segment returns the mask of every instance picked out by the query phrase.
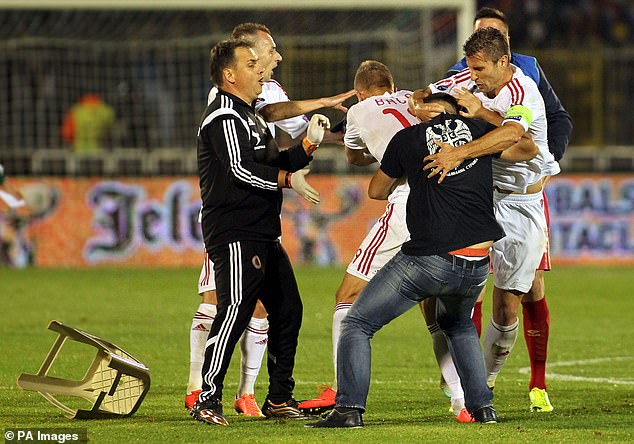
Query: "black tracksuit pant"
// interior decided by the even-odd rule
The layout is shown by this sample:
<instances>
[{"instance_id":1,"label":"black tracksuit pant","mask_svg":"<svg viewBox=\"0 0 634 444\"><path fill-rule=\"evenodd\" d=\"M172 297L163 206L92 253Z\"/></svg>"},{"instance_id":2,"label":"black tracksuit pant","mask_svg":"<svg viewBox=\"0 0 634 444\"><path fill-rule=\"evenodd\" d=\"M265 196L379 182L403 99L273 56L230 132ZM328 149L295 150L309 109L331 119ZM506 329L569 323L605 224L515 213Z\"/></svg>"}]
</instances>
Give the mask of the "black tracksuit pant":
<instances>
[{"instance_id":1,"label":"black tracksuit pant","mask_svg":"<svg viewBox=\"0 0 634 444\"><path fill-rule=\"evenodd\" d=\"M207 250L214 266L218 303L216 316L211 327L205 351L205 358L202 370L203 382L200 400L206 400L213 396L222 400L223 383L235 346L251 319L257 300L261 300L267 311L269 320L268 343L269 400L277 405L291 398L295 383L292 377L303 308L293 270L289 258L279 241L270 242L238 241L224 246Z\"/></svg>"}]
</instances>

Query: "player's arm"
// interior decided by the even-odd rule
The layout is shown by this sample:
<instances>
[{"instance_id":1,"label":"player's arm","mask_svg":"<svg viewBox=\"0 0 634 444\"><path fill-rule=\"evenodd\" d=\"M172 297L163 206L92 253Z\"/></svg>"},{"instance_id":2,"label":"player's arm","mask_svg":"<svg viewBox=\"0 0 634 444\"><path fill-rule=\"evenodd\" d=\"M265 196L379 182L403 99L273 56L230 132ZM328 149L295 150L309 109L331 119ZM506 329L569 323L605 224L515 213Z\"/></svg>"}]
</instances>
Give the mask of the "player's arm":
<instances>
[{"instance_id":1,"label":"player's arm","mask_svg":"<svg viewBox=\"0 0 634 444\"><path fill-rule=\"evenodd\" d=\"M259 109L259 112L266 121L270 122L274 122L302 115L321 108L334 108L345 112L348 110L341 104L346 100L355 95L355 90L352 90L333 96L321 98L296 101L287 101L268 104Z\"/></svg>"},{"instance_id":2,"label":"player's arm","mask_svg":"<svg viewBox=\"0 0 634 444\"><path fill-rule=\"evenodd\" d=\"M368 190L368 196L373 199L382 200L386 200L396 186L400 184L405 175L402 158L403 150L399 147L406 146L401 133L397 133L389 143L384 154L381 162L381 166L375 173L370 182Z\"/></svg>"},{"instance_id":3,"label":"player's arm","mask_svg":"<svg viewBox=\"0 0 634 444\"><path fill-rule=\"evenodd\" d=\"M444 107L437 103L432 103L428 104L423 101L428 95L441 92L453 95L456 89L457 84L461 83L466 79L460 76L465 70L463 70L449 77L444 78L434 83L429 84L427 88L415 90L408 100L409 111L414 115L422 122L426 122L444 112Z\"/></svg>"},{"instance_id":4,"label":"player's arm","mask_svg":"<svg viewBox=\"0 0 634 444\"><path fill-rule=\"evenodd\" d=\"M367 149L352 149L346 146L345 150L348 162L353 165L358 166L367 166L378 161L371 155Z\"/></svg>"},{"instance_id":5,"label":"player's arm","mask_svg":"<svg viewBox=\"0 0 634 444\"><path fill-rule=\"evenodd\" d=\"M496 112L488 109L483 106L481 101L470 91L464 88L457 88L454 93L459 105L466 109L459 112L461 116L469 118L478 118L486 121L497 127L500 127L505 117Z\"/></svg>"},{"instance_id":6,"label":"player's arm","mask_svg":"<svg viewBox=\"0 0 634 444\"><path fill-rule=\"evenodd\" d=\"M502 159L511 162L517 162L531 160L538 154L539 148L529 133L524 133L519 142L501 152L500 157Z\"/></svg>"},{"instance_id":7,"label":"player's arm","mask_svg":"<svg viewBox=\"0 0 634 444\"><path fill-rule=\"evenodd\" d=\"M379 168L375 173L370 182L368 190L368 195L371 199L382 200L386 200L396 185L399 178L393 178L388 175Z\"/></svg>"},{"instance_id":8,"label":"player's arm","mask_svg":"<svg viewBox=\"0 0 634 444\"><path fill-rule=\"evenodd\" d=\"M438 153L426 156L423 160L426 164L422 169L426 171L432 169L428 177L439 175L438 183L442 183L447 173L461 164L464 160L494 154L509 148L519 142L525 131L524 127L518 123L512 122L504 125L473 141L458 147L453 147L442 142L433 140L441 149ZM450 149L444 149L450 147Z\"/></svg>"},{"instance_id":9,"label":"player's arm","mask_svg":"<svg viewBox=\"0 0 634 444\"><path fill-rule=\"evenodd\" d=\"M518 104L510 106L500 127L473 141L456 148L440 150L437 154L426 156L423 160L427 163L422 170L432 170L428 177L440 174L438 182L441 183L448 172L455 168L467 159L489 155L503 151L518 143L523 135L528 131L533 119L533 111L540 111L531 104ZM440 147L447 146L436 141Z\"/></svg>"},{"instance_id":10,"label":"player's arm","mask_svg":"<svg viewBox=\"0 0 634 444\"><path fill-rule=\"evenodd\" d=\"M424 160L441 160L431 162L424 167L424 170L440 167L444 160L454 159L458 162L452 169L459 165L465 160L498 153L509 148L520 141L525 132L524 128L518 123L512 122L504 125L473 141L458 147L453 147L440 153L427 156ZM444 147L452 146L441 142L435 141L439 146Z\"/></svg>"},{"instance_id":11,"label":"player's arm","mask_svg":"<svg viewBox=\"0 0 634 444\"><path fill-rule=\"evenodd\" d=\"M377 161L370 153L362 136L361 127L356 116L357 114L357 107L356 105L351 108L346 117L347 121L344 139L345 150L347 159L350 164L358 166L367 166Z\"/></svg>"},{"instance_id":12,"label":"player's arm","mask_svg":"<svg viewBox=\"0 0 634 444\"><path fill-rule=\"evenodd\" d=\"M571 117L562 104L546 77L538 63L537 68L540 75L538 89L544 101L548 128L548 143L549 149L557 161L562 158L569 142L573 126Z\"/></svg>"}]
</instances>

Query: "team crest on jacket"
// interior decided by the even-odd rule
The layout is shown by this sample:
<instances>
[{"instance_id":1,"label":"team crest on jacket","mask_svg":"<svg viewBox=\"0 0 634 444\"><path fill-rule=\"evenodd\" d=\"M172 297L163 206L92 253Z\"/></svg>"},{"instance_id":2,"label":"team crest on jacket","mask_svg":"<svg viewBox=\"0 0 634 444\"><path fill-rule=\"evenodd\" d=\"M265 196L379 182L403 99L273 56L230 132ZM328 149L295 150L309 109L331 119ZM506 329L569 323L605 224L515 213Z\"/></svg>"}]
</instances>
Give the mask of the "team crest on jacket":
<instances>
[{"instance_id":1,"label":"team crest on jacket","mask_svg":"<svg viewBox=\"0 0 634 444\"><path fill-rule=\"evenodd\" d=\"M433 141L434 139L448 144L454 146L460 146L474 140L468 125L461 120L455 119L449 119L441 123L430 126L426 130L426 135L427 147L430 154L435 154L439 151L439 147ZM477 163L478 159L476 158L463 163L446 175L451 176L459 174L470 168Z\"/></svg>"},{"instance_id":2,"label":"team crest on jacket","mask_svg":"<svg viewBox=\"0 0 634 444\"><path fill-rule=\"evenodd\" d=\"M258 123L262 123L262 126L267 127L263 120L260 116L256 114L256 118L257 122L250 117L247 119L249 127L251 131L251 136L255 141L254 145L254 150L262 149L265 148L265 144L261 144L262 139L260 135L258 130L259 128Z\"/></svg>"},{"instance_id":3,"label":"team crest on jacket","mask_svg":"<svg viewBox=\"0 0 634 444\"><path fill-rule=\"evenodd\" d=\"M264 119L258 114L256 114L256 118L261 127L267 128L266 127L266 123Z\"/></svg>"}]
</instances>

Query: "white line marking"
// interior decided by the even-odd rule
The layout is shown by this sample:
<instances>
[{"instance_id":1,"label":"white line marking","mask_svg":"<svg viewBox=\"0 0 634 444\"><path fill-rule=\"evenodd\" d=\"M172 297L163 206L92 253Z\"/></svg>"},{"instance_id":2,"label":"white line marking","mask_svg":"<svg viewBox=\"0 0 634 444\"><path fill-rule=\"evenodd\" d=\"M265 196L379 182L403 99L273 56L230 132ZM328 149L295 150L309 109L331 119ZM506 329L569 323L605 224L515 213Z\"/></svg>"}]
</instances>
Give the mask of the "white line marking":
<instances>
[{"instance_id":1,"label":"white line marking","mask_svg":"<svg viewBox=\"0 0 634 444\"><path fill-rule=\"evenodd\" d=\"M634 379L623 379L607 377L587 377L555 373L547 371L546 375L549 379L565 381L587 382L606 383L620 385L634 385ZM608 362L621 362L634 360L634 357L630 356L623 357L610 357L579 360L548 363L548 368L563 367L569 367L573 366L598 364ZM523 367L518 370L522 374L530 374L530 367Z\"/></svg>"}]
</instances>

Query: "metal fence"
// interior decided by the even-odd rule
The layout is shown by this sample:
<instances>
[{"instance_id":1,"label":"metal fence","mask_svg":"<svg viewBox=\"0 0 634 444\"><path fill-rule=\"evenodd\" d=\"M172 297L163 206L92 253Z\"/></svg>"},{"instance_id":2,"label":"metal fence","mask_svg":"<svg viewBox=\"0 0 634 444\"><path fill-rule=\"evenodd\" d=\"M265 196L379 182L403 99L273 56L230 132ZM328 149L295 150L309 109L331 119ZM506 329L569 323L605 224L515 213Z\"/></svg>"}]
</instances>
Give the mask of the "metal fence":
<instances>
[{"instance_id":1,"label":"metal fence","mask_svg":"<svg viewBox=\"0 0 634 444\"><path fill-rule=\"evenodd\" d=\"M127 29L137 29L133 36L107 33L95 25L96 34L90 34L90 28L75 30L62 20L63 26L50 26L54 38L31 33L26 38L4 27L0 35L0 160L12 174L35 175L112 175L195 174L195 132L209 86L207 56L211 44L227 36L229 26L209 12L206 17L181 12L180 28L174 24L174 13L142 13L135 18L126 12ZM325 26L322 35L287 23L274 35L284 57L275 75L295 100L336 94L351 87L358 62L368 58L382 60L392 68L398 87L415 89L439 78L454 61L455 35L455 15L449 12L391 11L388 15L354 14L339 11L336 16L324 14L322 20L337 20L337 27L349 20L353 25L345 32L333 32L334 26ZM631 109L634 95L634 48L614 49L592 47L581 50L540 50L513 48L519 52L535 55L574 121L574 129L570 147L563 164L572 170L631 171L634 146L634 113ZM63 140L61 128L66 114L82 95L96 92L114 111L116 121L104 139L102 153L84 156L75 155ZM327 171L349 171L337 150L323 149L320 169ZM111 27L120 17L109 15L93 17L96 24L100 18ZM165 22L168 38L160 38L155 25ZM170 38L173 35L187 35L182 23L191 24L191 37ZM139 20L147 20L152 33L146 36ZM315 23L304 19L297 15L297 23ZM232 17L231 24L243 20L243 16ZM272 11L264 20L275 22ZM326 110L334 119L342 116ZM29 15L24 23L34 22Z\"/></svg>"}]
</instances>

